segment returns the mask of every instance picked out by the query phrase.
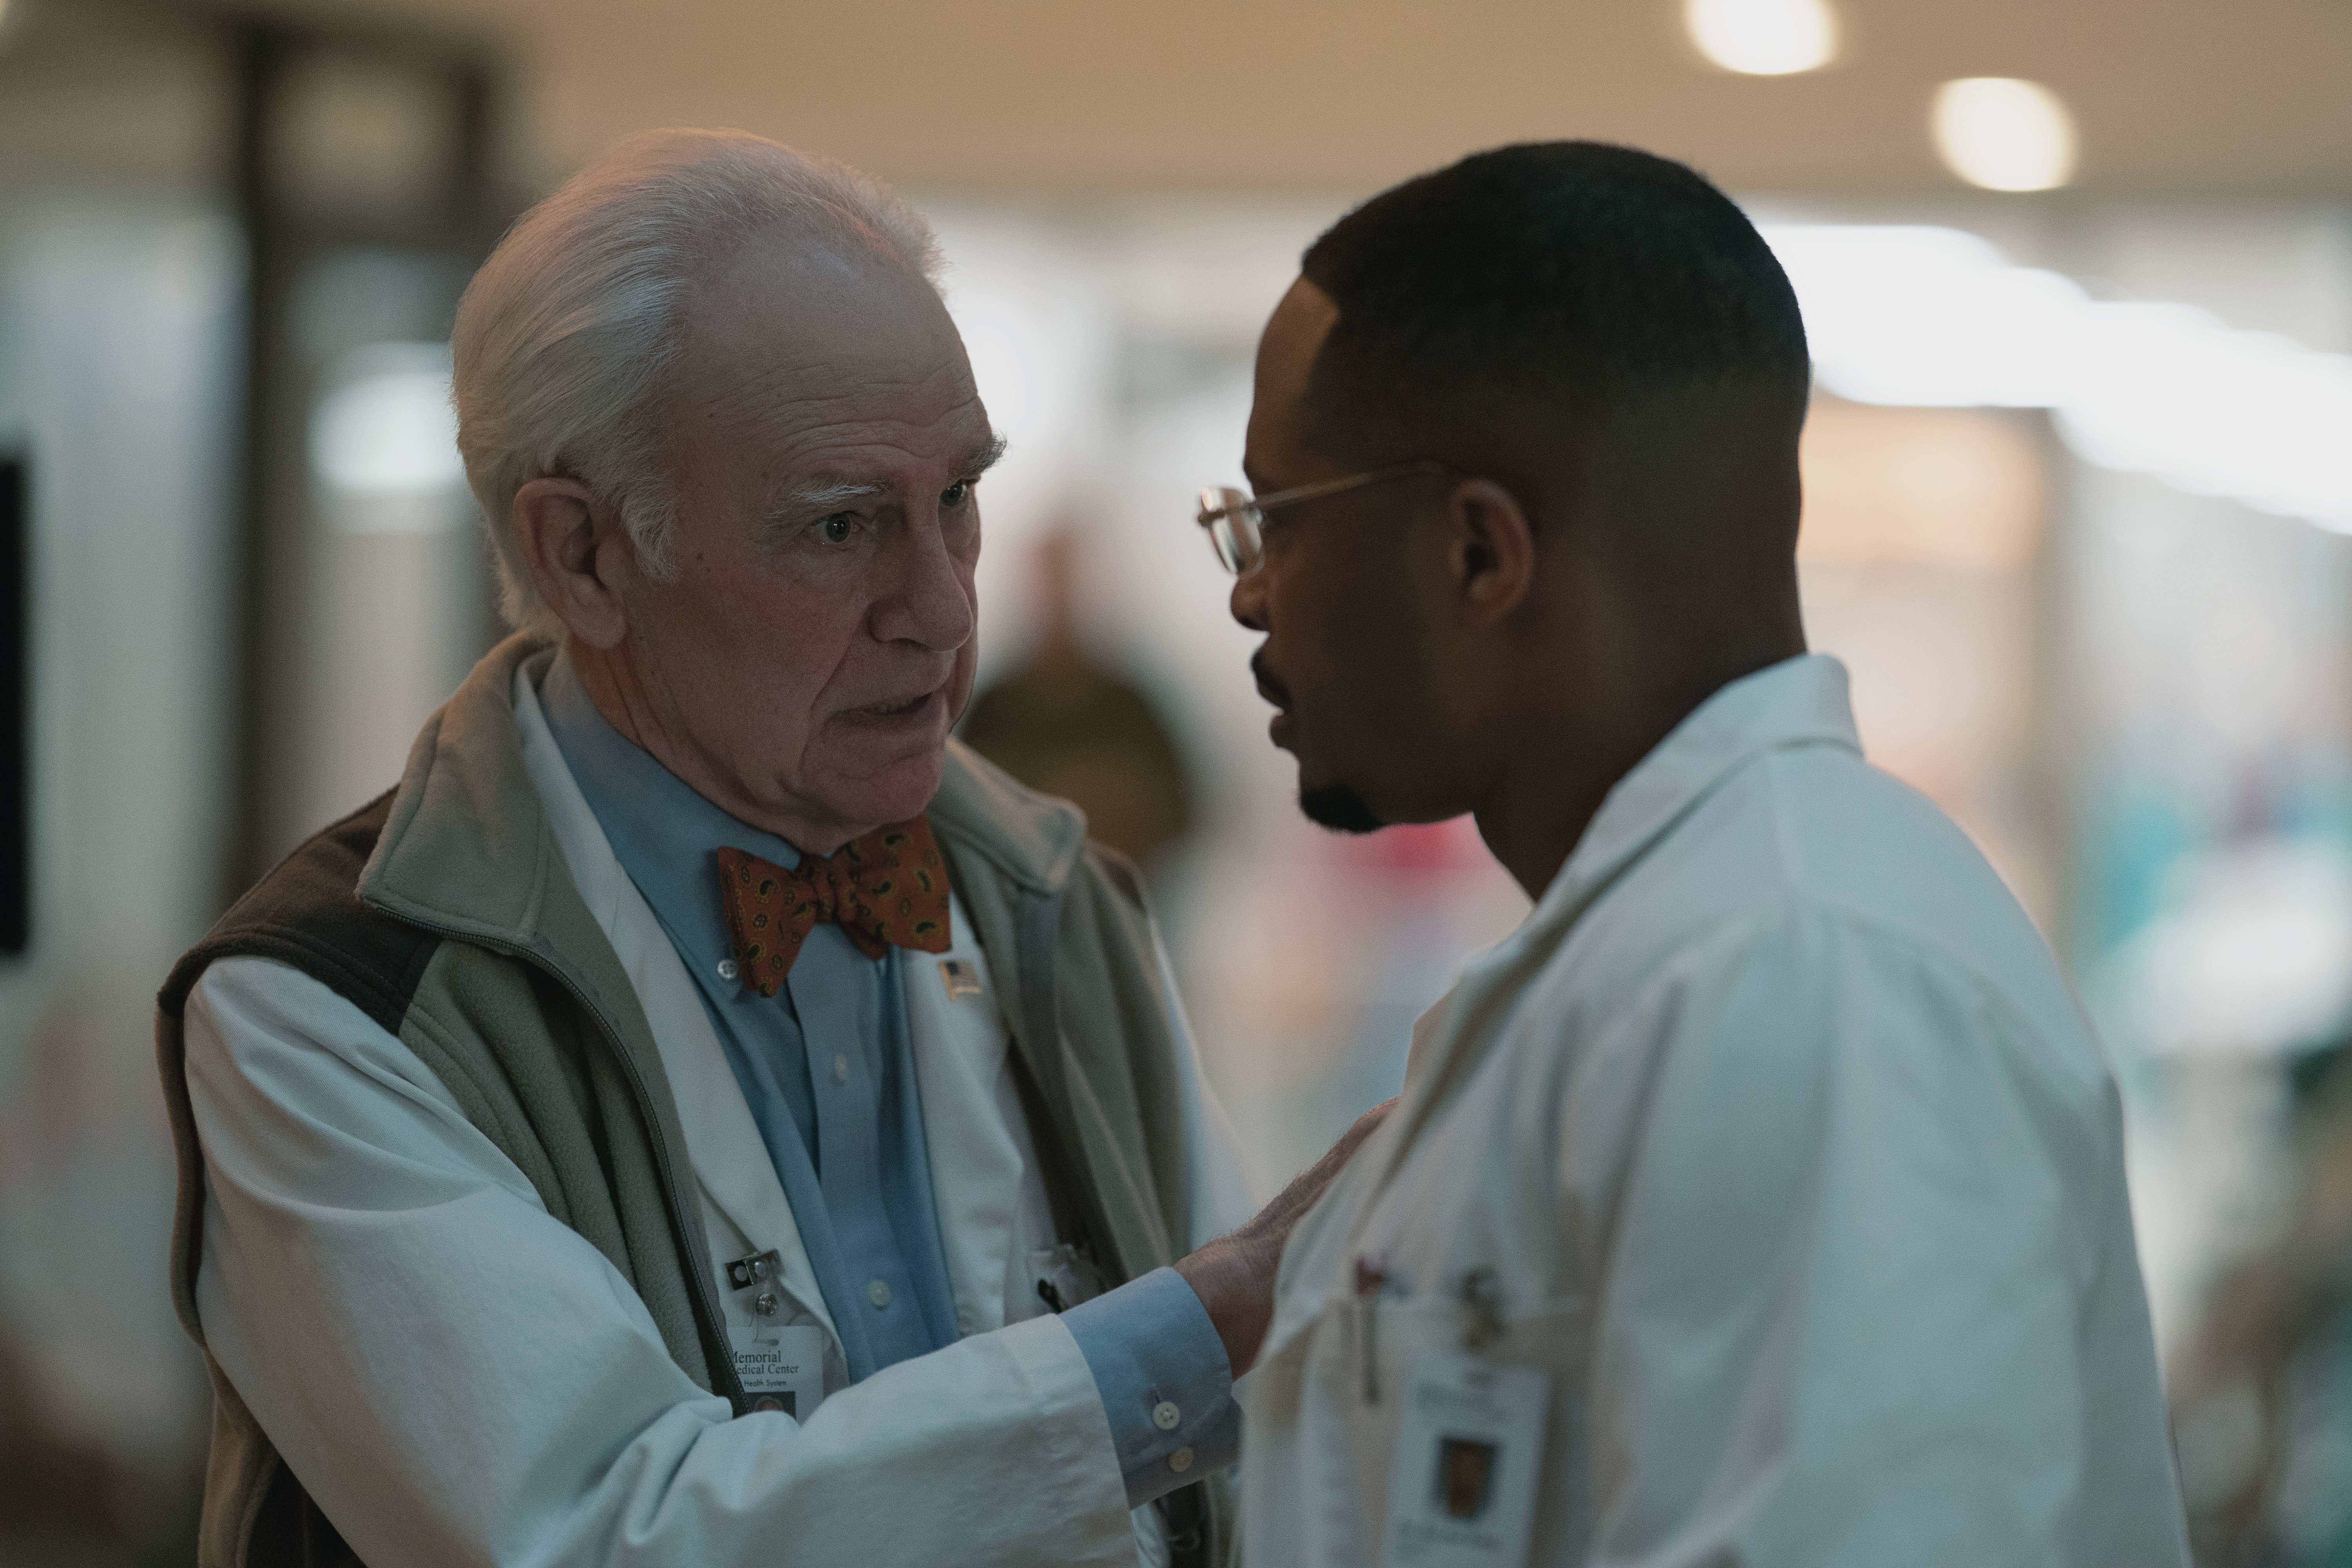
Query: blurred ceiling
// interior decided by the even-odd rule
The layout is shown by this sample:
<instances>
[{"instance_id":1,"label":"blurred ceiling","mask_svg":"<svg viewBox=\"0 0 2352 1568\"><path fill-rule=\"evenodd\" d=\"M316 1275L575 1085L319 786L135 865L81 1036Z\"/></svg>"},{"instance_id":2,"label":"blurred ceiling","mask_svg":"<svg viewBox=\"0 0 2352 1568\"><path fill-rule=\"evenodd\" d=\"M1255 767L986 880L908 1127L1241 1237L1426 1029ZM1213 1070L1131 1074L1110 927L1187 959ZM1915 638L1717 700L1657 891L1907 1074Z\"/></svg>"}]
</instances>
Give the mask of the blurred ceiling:
<instances>
[{"instance_id":1,"label":"blurred ceiling","mask_svg":"<svg viewBox=\"0 0 2352 1568\"><path fill-rule=\"evenodd\" d=\"M2084 142L2077 190L2101 195L2352 196L2352 0L1837 0L1847 42L1838 65L1795 78L1738 78L1705 65L1682 35L1677 0L872 0L819 5L781 0L270 0L285 14L410 19L502 46L517 70L516 175L540 185L622 132L662 123L733 124L842 156L913 187L1258 186L1270 190L1367 189L1479 146L1524 138L1597 135L1684 156L1732 187L1756 192L1919 195L1957 188L1930 149L1926 121L1932 88L1956 76L2022 76L2048 83L2074 108Z\"/></svg>"}]
</instances>

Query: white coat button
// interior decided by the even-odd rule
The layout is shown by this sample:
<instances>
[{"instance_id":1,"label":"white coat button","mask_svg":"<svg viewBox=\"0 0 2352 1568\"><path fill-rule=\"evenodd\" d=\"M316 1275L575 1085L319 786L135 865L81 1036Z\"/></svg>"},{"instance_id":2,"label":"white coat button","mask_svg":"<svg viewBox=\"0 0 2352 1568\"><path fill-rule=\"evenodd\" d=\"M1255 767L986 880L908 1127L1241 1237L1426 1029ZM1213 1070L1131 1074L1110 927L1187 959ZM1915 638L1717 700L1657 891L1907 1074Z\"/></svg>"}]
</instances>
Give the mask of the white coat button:
<instances>
[{"instance_id":1,"label":"white coat button","mask_svg":"<svg viewBox=\"0 0 2352 1568\"><path fill-rule=\"evenodd\" d=\"M720 978L730 981L736 979L739 972L736 963L731 959L723 959L717 964L717 972Z\"/></svg>"},{"instance_id":2,"label":"white coat button","mask_svg":"<svg viewBox=\"0 0 2352 1568\"><path fill-rule=\"evenodd\" d=\"M1155 1425L1162 1431L1173 1430L1180 1423L1181 1418L1180 1407L1172 1402L1163 1401L1156 1405L1151 1413L1151 1417Z\"/></svg>"},{"instance_id":3,"label":"white coat button","mask_svg":"<svg viewBox=\"0 0 2352 1568\"><path fill-rule=\"evenodd\" d=\"M849 1063L845 1055L837 1054L833 1060L833 1072L836 1082L845 1082L849 1073Z\"/></svg>"},{"instance_id":4,"label":"white coat button","mask_svg":"<svg viewBox=\"0 0 2352 1568\"><path fill-rule=\"evenodd\" d=\"M884 1280L877 1278L870 1281L866 1291L869 1300L877 1310L886 1308L892 1299L891 1289Z\"/></svg>"},{"instance_id":5,"label":"white coat button","mask_svg":"<svg viewBox=\"0 0 2352 1568\"><path fill-rule=\"evenodd\" d=\"M1169 1462L1172 1470L1180 1474L1188 1471L1193 1463L1194 1457L1193 1452L1189 1447L1177 1448L1170 1457Z\"/></svg>"}]
</instances>

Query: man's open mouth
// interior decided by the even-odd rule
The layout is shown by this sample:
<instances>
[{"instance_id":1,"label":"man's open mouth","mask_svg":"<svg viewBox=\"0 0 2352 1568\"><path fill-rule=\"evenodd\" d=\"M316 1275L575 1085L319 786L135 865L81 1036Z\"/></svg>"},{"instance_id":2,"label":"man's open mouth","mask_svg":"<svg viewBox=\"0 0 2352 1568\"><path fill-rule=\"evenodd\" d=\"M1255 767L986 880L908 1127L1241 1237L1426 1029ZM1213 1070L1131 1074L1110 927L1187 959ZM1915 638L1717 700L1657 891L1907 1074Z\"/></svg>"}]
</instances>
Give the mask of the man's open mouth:
<instances>
[{"instance_id":1,"label":"man's open mouth","mask_svg":"<svg viewBox=\"0 0 2352 1568\"><path fill-rule=\"evenodd\" d=\"M907 698L868 704L845 710L841 717L850 723L895 730L911 725L919 727L932 721L935 703L941 698L941 689L936 689Z\"/></svg>"}]
</instances>

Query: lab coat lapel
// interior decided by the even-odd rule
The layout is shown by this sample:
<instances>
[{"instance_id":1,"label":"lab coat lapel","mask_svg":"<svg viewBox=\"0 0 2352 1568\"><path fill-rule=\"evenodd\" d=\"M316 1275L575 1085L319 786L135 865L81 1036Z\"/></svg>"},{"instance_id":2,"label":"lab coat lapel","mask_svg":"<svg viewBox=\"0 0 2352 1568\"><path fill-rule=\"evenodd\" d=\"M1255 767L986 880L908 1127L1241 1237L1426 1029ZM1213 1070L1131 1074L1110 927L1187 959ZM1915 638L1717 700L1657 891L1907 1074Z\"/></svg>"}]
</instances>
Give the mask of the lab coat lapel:
<instances>
[{"instance_id":1,"label":"lab coat lapel","mask_svg":"<svg viewBox=\"0 0 2352 1568\"><path fill-rule=\"evenodd\" d=\"M780 1254L782 1289L833 1333L834 1325L772 1158L685 965L640 895L623 874L624 892L609 930L655 1035L688 1137L689 1157L704 1193L756 1249L772 1247Z\"/></svg>"},{"instance_id":2,"label":"lab coat lapel","mask_svg":"<svg viewBox=\"0 0 2352 1568\"><path fill-rule=\"evenodd\" d=\"M574 882L618 958L650 1026L687 1139L690 1162L705 1195L757 1249L772 1248L781 1256L781 1289L838 1340L792 1211L763 1142L685 966L644 899L618 862L551 736L526 668L516 672L514 702L525 762Z\"/></svg>"},{"instance_id":3,"label":"lab coat lapel","mask_svg":"<svg viewBox=\"0 0 2352 1568\"><path fill-rule=\"evenodd\" d=\"M992 980L960 899L950 899L951 947L943 955L907 952L901 970L937 1216L961 1333L967 1336L1003 1328L1006 1316L1006 1286L1026 1159L1000 1110L998 1089L1009 1042L990 989Z\"/></svg>"},{"instance_id":4,"label":"lab coat lapel","mask_svg":"<svg viewBox=\"0 0 2352 1568\"><path fill-rule=\"evenodd\" d=\"M1455 986L1416 1020L1407 1062L1403 1104L1360 1148L1325 1197L1299 1222L1282 1257L1274 1317L1260 1352L1259 1364L1270 1364L1315 1323L1335 1294L1344 1292L1359 1232L1443 1094L1432 1076L1465 1070L1477 1054L1464 1047L1496 1032L1469 1026L1486 1012L1481 1001L1507 995L1516 969L1513 957L1523 946L1525 928L1470 964Z\"/></svg>"}]
</instances>

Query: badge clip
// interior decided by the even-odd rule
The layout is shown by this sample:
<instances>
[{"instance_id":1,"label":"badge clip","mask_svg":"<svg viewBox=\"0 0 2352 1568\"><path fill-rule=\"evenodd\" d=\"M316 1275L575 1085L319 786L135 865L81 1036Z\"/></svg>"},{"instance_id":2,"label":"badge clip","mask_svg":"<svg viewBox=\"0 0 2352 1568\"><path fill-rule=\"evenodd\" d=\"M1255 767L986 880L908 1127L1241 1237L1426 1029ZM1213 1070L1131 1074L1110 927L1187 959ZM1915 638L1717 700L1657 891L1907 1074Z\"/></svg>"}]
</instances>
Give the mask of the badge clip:
<instances>
[{"instance_id":1,"label":"badge clip","mask_svg":"<svg viewBox=\"0 0 2352 1568\"><path fill-rule=\"evenodd\" d=\"M772 1281L781 1275L781 1256L779 1251L771 1249L764 1252L730 1262L725 1267L730 1287L738 1289L744 1289Z\"/></svg>"},{"instance_id":2,"label":"badge clip","mask_svg":"<svg viewBox=\"0 0 2352 1568\"><path fill-rule=\"evenodd\" d=\"M1463 1345L1465 1351L1475 1354L1503 1336L1506 1331L1501 1313L1501 1296L1494 1269L1483 1267L1466 1270L1456 1288L1464 1310Z\"/></svg>"}]
</instances>

